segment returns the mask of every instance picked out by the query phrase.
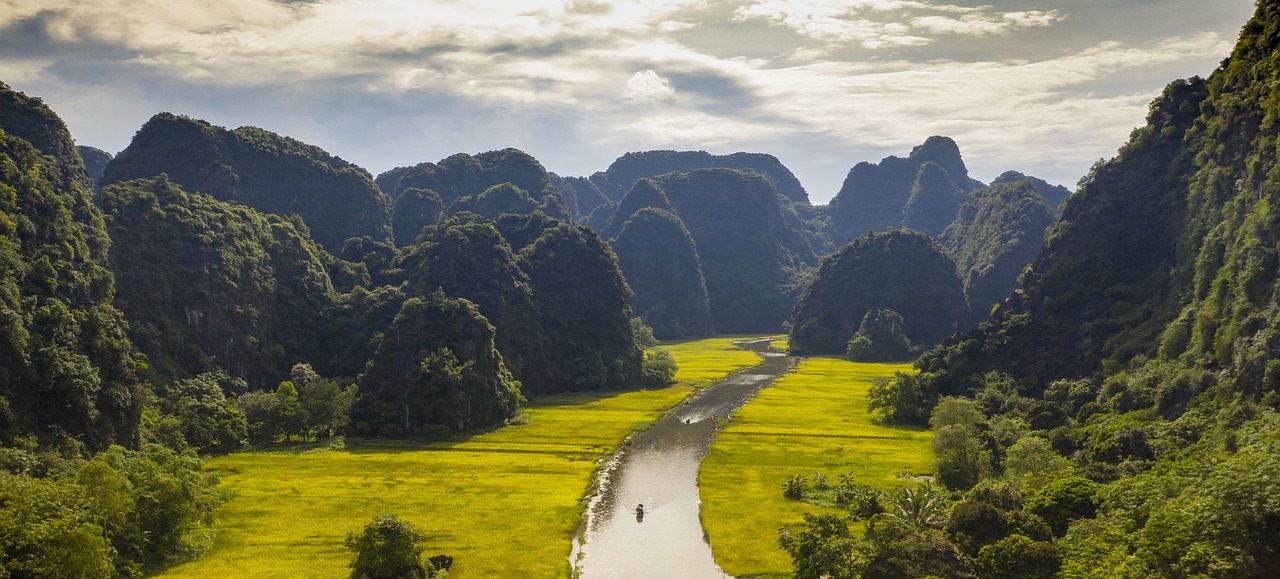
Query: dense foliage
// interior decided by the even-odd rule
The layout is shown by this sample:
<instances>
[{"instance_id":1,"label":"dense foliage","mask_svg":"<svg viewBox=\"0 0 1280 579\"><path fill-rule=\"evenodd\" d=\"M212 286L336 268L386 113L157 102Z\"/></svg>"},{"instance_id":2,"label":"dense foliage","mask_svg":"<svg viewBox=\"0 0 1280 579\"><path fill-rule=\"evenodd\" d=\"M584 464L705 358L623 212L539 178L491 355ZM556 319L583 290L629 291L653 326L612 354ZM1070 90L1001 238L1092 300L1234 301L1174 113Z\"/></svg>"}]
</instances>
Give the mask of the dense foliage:
<instances>
[{"instance_id":1,"label":"dense foliage","mask_svg":"<svg viewBox=\"0 0 1280 579\"><path fill-rule=\"evenodd\" d=\"M554 173L549 173L552 183L561 193L573 216L581 223L598 208L611 202L615 196L620 198L623 192L612 193L612 188L601 186L606 179L603 173L598 173L592 177L562 177Z\"/></svg>"},{"instance_id":2,"label":"dense foliage","mask_svg":"<svg viewBox=\"0 0 1280 579\"><path fill-rule=\"evenodd\" d=\"M102 217L75 170L59 166L27 142L0 129L0 271L5 272L0 278L0 443L8 443L17 436L35 434L45 443L76 442L98 449L112 443L129 444L136 442L140 403L131 345L126 337L124 318L112 303L116 287L107 262L110 243Z\"/></svg>"},{"instance_id":3,"label":"dense foliage","mask_svg":"<svg viewBox=\"0 0 1280 579\"><path fill-rule=\"evenodd\" d=\"M902 319L901 332L914 344L934 344L963 327L969 316L962 285L953 262L936 242L923 233L907 230L891 230L884 233L871 233L863 236L824 259L813 282L807 287L794 308L789 344L793 352L805 354L843 354L867 313L882 309L895 311Z\"/></svg>"},{"instance_id":4,"label":"dense foliage","mask_svg":"<svg viewBox=\"0 0 1280 579\"><path fill-rule=\"evenodd\" d=\"M995 305L1011 295L1018 285L1018 279L1025 267L1034 260L1043 244L1046 230L1054 224L1055 218L1030 179L1000 182L974 191L965 199L956 218L940 235L939 240L955 260L976 322L984 320Z\"/></svg>"},{"instance_id":5,"label":"dense foliage","mask_svg":"<svg viewBox=\"0 0 1280 579\"><path fill-rule=\"evenodd\" d=\"M130 336L150 362L157 375L169 379L220 369L259 388L276 384L297 361L325 361L332 342L326 336L335 297L325 263L332 258L312 241L300 219L266 215L244 206L221 202L202 194L188 193L166 177L108 185L102 192L102 203L109 220L109 231L117 246L111 257L119 292L118 303L130 321ZM323 373L352 375L357 369L323 367Z\"/></svg>"},{"instance_id":6,"label":"dense foliage","mask_svg":"<svg viewBox=\"0 0 1280 579\"><path fill-rule=\"evenodd\" d=\"M406 248L394 264L395 269L402 270L412 295L428 295L442 288L448 295L470 300L496 329L496 342L513 374L523 383L525 393L540 394L559 390L560 378L549 367L552 352L546 342L529 278L517 263L517 258L509 244L492 223L461 214L425 231L421 243Z\"/></svg>"},{"instance_id":7,"label":"dense foliage","mask_svg":"<svg viewBox=\"0 0 1280 579\"><path fill-rule=\"evenodd\" d=\"M523 207L527 202L551 217L567 220L571 218L569 209L558 189L553 185L551 176L535 158L517 149L505 149L472 155L459 153L435 163L423 163L410 167L398 167L379 175L376 181L380 188L396 199L407 191L414 188L432 191L437 194L447 212L451 214L464 210L475 211L475 200L455 206L462 199L481 195L492 187L505 184L526 194L528 201L516 200ZM508 190L489 202L498 207L513 201ZM419 230L430 223L422 222L404 226L412 230ZM411 243L412 239L396 240L401 245ZM498 201L505 196L507 201Z\"/></svg>"},{"instance_id":8,"label":"dense foliage","mask_svg":"<svg viewBox=\"0 0 1280 579\"><path fill-rule=\"evenodd\" d=\"M352 579L426 579L437 576L435 567L423 558L424 545L427 536L412 524L391 514L378 515L365 526L360 533L350 532L345 542L348 549L354 552L355 557L349 565Z\"/></svg>"},{"instance_id":9,"label":"dense foliage","mask_svg":"<svg viewBox=\"0 0 1280 579\"><path fill-rule=\"evenodd\" d=\"M707 291L698 254L693 239L678 217L668 211L655 208L644 208L633 214L613 241L613 249L617 253L619 266L634 294L631 303L632 310L650 327L658 338L669 339L702 336L710 332L711 322Z\"/></svg>"},{"instance_id":10,"label":"dense foliage","mask_svg":"<svg viewBox=\"0 0 1280 579\"><path fill-rule=\"evenodd\" d=\"M913 150L907 158L890 156L875 164L863 162L851 169L840 190L830 204L832 224L831 238L838 245L842 245L867 232L884 230L895 227L909 227L939 234L955 217L963 197L982 184L970 178L956 143L951 138L935 136Z\"/></svg>"},{"instance_id":11,"label":"dense foliage","mask_svg":"<svg viewBox=\"0 0 1280 579\"><path fill-rule=\"evenodd\" d=\"M500 424L515 416L521 396L518 383L512 377L494 343L494 329L471 302L447 297L438 291L424 299L414 298L405 301L390 328L385 332L369 365L359 381L361 394L353 411L354 428L357 433L390 436L430 433L435 426L448 430L465 430Z\"/></svg>"},{"instance_id":12,"label":"dense foliage","mask_svg":"<svg viewBox=\"0 0 1280 579\"><path fill-rule=\"evenodd\" d=\"M849 359L856 362L898 362L909 360L919 354L904 333L903 317L893 310L875 309L866 312L858 328L846 345L846 354Z\"/></svg>"},{"instance_id":13,"label":"dense foliage","mask_svg":"<svg viewBox=\"0 0 1280 579\"><path fill-rule=\"evenodd\" d=\"M693 239L707 289L713 331L719 333L775 331L781 326L794 299L800 275L814 264L814 254L806 239L789 226L782 216L781 200L769 179L759 173L726 169L702 169L687 173L673 173L652 179L639 179L621 202L605 232L619 231L636 212L647 207L669 211L679 218ZM654 299L641 295L640 301Z\"/></svg>"},{"instance_id":14,"label":"dense foliage","mask_svg":"<svg viewBox=\"0 0 1280 579\"><path fill-rule=\"evenodd\" d=\"M301 216L318 243L335 254L347 238L367 235L379 240L390 240L391 203L379 190L367 171L319 148L254 127L241 127L233 131L188 117L162 113L151 118L135 135L130 145L109 163L101 179L103 186L139 178L152 178L164 174L188 191L205 193L221 201L243 204L269 214Z\"/></svg>"},{"instance_id":15,"label":"dense foliage","mask_svg":"<svg viewBox=\"0 0 1280 579\"><path fill-rule=\"evenodd\" d=\"M607 244L591 229L571 225L558 225L547 230L531 245L520 251L520 267L527 273L539 316L537 325L543 333L550 355L545 369L559 381L555 390L622 389L637 385L641 376L643 351L632 329L629 301L632 294L618 266L617 258Z\"/></svg>"},{"instance_id":16,"label":"dense foliage","mask_svg":"<svg viewBox=\"0 0 1280 579\"><path fill-rule=\"evenodd\" d=\"M60 118L42 100L11 89L7 84L0 82L0 128L10 135L27 142L42 154L52 156L54 160L52 166L57 168L60 177L53 182L61 183L67 180L76 180L87 185L85 166L77 150L72 136Z\"/></svg>"},{"instance_id":17,"label":"dense foliage","mask_svg":"<svg viewBox=\"0 0 1280 579\"><path fill-rule=\"evenodd\" d=\"M7 577L77 577L92 578L131 577L198 554L211 547L210 515L223 498L216 488L216 477L201 470L198 459L191 453L178 453L157 444L136 452L114 445L88 459L66 458L36 448L34 441L19 441L18 446L0 449L0 575Z\"/></svg>"},{"instance_id":18,"label":"dense foliage","mask_svg":"<svg viewBox=\"0 0 1280 579\"><path fill-rule=\"evenodd\" d=\"M774 156L762 153L735 153L727 155L713 155L704 151L651 150L640 152L630 152L615 160L604 173L603 180L596 178L600 183L616 192L613 198L619 197L641 179L655 177L669 173L688 173L698 169L719 168L749 170L765 175L771 180L777 193L794 202L809 203L808 194L794 174Z\"/></svg>"},{"instance_id":19,"label":"dense foliage","mask_svg":"<svg viewBox=\"0 0 1280 579\"><path fill-rule=\"evenodd\" d=\"M110 153L94 147L81 145L76 145L76 150L85 165L86 174L89 179L94 190L98 190L98 184L107 165L113 157Z\"/></svg>"},{"instance_id":20,"label":"dense foliage","mask_svg":"<svg viewBox=\"0 0 1280 579\"><path fill-rule=\"evenodd\" d=\"M450 208L453 213L468 212L493 220L504 214L529 215L540 209L539 205L531 198L527 192L509 183L504 183L490 187L479 193L458 199Z\"/></svg>"},{"instance_id":21,"label":"dense foliage","mask_svg":"<svg viewBox=\"0 0 1280 579\"><path fill-rule=\"evenodd\" d=\"M1055 220L1061 215L1061 211L1066 200L1071 194L1070 190L1063 186L1050 184L1042 179L1025 175L1016 171L1006 171L991 182L991 186L1022 181L1029 181L1036 191L1043 199L1045 203L1053 214Z\"/></svg>"},{"instance_id":22,"label":"dense foliage","mask_svg":"<svg viewBox=\"0 0 1280 579\"><path fill-rule=\"evenodd\" d=\"M402 246L414 244L424 228L437 224L445 213L445 207L438 194L433 191L416 188L407 188L397 195L394 202L391 222L395 241Z\"/></svg>"},{"instance_id":23,"label":"dense foliage","mask_svg":"<svg viewBox=\"0 0 1280 579\"><path fill-rule=\"evenodd\" d=\"M221 499L214 476L203 472L193 452L143 442L153 438L144 417L157 411L146 386L139 381L122 314L111 304L116 286L107 262L110 243L102 214L92 203L83 167L62 121L40 102L0 86L0 232L0 368L0 577L130 577L197 554L211 546L210 515ZM47 151L8 131L20 130Z\"/></svg>"},{"instance_id":24,"label":"dense foliage","mask_svg":"<svg viewBox=\"0 0 1280 579\"><path fill-rule=\"evenodd\" d=\"M1231 57L1209 78L1174 82L1152 105L1149 120L1113 160L1099 163L1067 202L1062 217L1015 297L997 308L993 321L934 350L920 361L921 375L899 375L884 391L935 395L888 397L914 416L930 406L939 481L957 493L944 529L977 577L1047 577L1082 578L1193 577L1260 578L1280 574L1279 520L1280 428L1277 332L1280 328L1275 197L1280 186L1276 155L1280 101L1274 97L1280 70L1280 4L1262 1Z\"/></svg>"}]
</instances>

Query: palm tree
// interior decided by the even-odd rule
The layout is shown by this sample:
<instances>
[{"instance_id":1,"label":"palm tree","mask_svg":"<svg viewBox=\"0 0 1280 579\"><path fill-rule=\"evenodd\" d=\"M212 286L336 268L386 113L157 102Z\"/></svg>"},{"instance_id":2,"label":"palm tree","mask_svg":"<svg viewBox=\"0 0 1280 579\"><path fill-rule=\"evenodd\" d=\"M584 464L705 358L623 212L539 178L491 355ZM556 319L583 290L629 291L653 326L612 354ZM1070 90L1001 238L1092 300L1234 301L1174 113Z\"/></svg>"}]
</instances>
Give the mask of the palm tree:
<instances>
[{"instance_id":1,"label":"palm tree","mask_svg":"<svg viewBox=\"0 0 1280 579\"><path fill-rule=\"evenodd\" d=\"M894 501L892 515L904 521L917 529L940 528L945 525L947 517L945 511L946 503L941 493L936 490L931 483L927 482L917 487L905 489Z\"/></svg>"}]
</instances>

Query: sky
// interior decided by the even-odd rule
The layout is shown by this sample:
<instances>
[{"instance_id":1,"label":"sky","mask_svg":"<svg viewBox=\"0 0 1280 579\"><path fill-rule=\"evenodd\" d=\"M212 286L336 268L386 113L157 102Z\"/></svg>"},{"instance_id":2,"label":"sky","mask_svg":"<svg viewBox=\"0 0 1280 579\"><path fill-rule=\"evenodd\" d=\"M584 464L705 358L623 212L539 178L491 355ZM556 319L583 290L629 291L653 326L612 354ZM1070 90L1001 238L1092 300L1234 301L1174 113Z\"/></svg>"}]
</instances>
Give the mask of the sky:
<instances>
[{"instance_id":1,"label":"sky","mask_svg":"<svg viewBox=\"0 0 1280 579\"><path fill-rule=\"evenodd\" d=\"M118 153L147 119L160 111L186 115L227 127L256 126L315 145L378 174L394 167L510 147L524 150L561 176L584 176L604 169L625 152L656 149L769 152L795 172L817 205L834 197L851 166L891 155L904 156L932 134L956 140L973 177L986 183L1010 169L1072 187L1095 161L1111 157L1144 120L1149 103L1171 80L1211 74L1228 54L1253 9L1253 0L987 0L980 2L915 0L156 0L0 0L0 82L45 101L66 121L78 143Z\"/></svg>"}]
</instances>

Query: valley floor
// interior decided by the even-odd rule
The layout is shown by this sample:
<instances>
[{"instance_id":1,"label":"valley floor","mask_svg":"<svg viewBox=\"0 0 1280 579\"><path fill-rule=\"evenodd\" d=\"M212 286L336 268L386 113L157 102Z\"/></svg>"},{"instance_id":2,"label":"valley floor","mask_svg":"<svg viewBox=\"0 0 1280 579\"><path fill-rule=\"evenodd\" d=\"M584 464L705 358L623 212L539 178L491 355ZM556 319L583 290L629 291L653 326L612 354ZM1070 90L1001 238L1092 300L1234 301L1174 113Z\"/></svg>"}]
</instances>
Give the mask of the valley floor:
<instances>
[{"instance_id":1,"label":"valley floor","mask_svg":"<svg viewBox=\"0 0 1280 579\"><path fill-rule=\"evenodd\" d=\"M817 511L821 508L784 498L781 487L790 475L802 475L812 480L815 472L823 473L834 483L840 474L851 474L858 484L888 487L909 484L898 473L918 474L930 472L934 464L930 430L877 425L867 410L867 392L875 378L892 376L895 371L913 371L910 364L862 364L835 358L803 358L797 367L764 389L735 414L720 431L699 472L703 524L718 565L731 576L790 575L791 559L778 547L778 527L800 523L803 513Z\"/></svg>"},{"instance_id":2,"label":"valley floor","mask_svg":"<svg viewBox=\"0 0 1280 579\"><path fill-rule=\"evenodd\" d=\"M651 421L698 388L759 361L759 357L732 345L733 338L717 338L666 345L680 367L676 385L662 390L624 393L580 393L537 399L525 411L527 422L454 441L426 443L363 440L336 451L238 453L207 460L208 468L218 471L232 498L218 513L218 534L212 550L199 559L167 570L159 577L345 577L351 556L342 544L348 532L357 531L376 514L393 513L421 528L428 537L427 555L445 553L455 557L451 578L508 577L567 577L570 541L583 513L580 500L588 489L598 460L608 455L629 432Z\"/></svg>"}]
</instances>

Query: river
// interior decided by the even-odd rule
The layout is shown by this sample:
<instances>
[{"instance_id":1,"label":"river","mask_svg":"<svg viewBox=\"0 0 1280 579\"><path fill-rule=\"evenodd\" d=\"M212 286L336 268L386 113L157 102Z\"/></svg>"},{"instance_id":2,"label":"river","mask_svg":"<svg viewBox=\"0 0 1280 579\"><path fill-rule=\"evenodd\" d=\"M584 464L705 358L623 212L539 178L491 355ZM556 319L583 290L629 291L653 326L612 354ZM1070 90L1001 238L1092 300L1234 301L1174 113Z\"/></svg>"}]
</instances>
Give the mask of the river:
<instances>
[{"instance_id":1,"label":"river","mask_svg":"<svg viewBox=\"0 0 1280 579\"><path fill-rule=\"evenodd\" d=\"M737 344L764 356L760 365L741 372L697 394L632 439L632 443L619 451L599 478L599 489L587 506L586 523L575 538L570 562L578 579L641 579L645 578L720 579L729 577L715 564L699 518L700 501L697 484L698 465L714 439L717 422L733 412L762 387L790 367L789 356L768 350L767 338ZM643 516L637 516L637 505L643 505Z\"/></svg>"}]
</instances>

